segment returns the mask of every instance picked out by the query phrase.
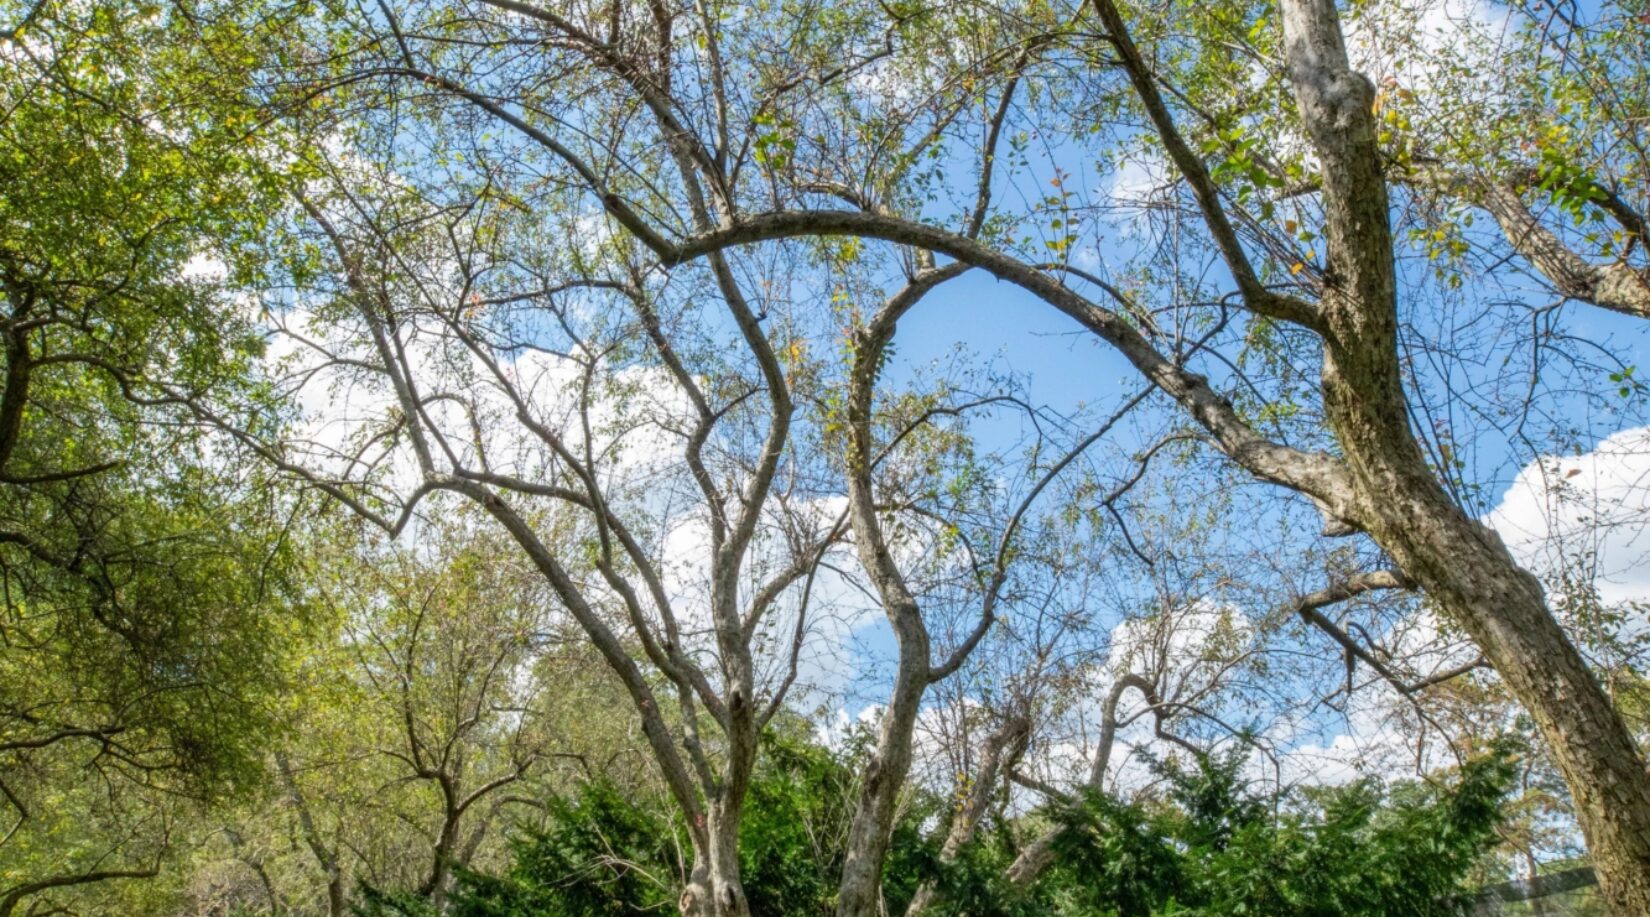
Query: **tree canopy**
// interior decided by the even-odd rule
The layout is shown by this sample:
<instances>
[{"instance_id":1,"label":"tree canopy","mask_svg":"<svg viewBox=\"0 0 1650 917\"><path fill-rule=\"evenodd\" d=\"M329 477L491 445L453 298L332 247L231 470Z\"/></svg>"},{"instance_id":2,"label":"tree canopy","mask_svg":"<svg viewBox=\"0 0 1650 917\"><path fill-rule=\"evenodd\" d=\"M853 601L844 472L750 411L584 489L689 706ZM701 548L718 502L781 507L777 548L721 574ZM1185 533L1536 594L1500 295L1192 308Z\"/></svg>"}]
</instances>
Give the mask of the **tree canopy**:
<instances>
[{"instance_id":1,"label":"tree canopy","mask_svg":"<svg viewBox=\"0 0 1650 917\"><path fill-rule=\"evenodd\" d=\"M0 623L0 915L90 909L113 913L791 913L1444 913L1561 876L1597 880L1597 905L1617 915L1650 913L1650 776L1645 749L1650 622L1640 565L1650 424L1639 366L1650 305L1650 64L1644 0L1564 6L1467 2L926 0L256 0L0 0Z\"/></svg>"}]
</instances>

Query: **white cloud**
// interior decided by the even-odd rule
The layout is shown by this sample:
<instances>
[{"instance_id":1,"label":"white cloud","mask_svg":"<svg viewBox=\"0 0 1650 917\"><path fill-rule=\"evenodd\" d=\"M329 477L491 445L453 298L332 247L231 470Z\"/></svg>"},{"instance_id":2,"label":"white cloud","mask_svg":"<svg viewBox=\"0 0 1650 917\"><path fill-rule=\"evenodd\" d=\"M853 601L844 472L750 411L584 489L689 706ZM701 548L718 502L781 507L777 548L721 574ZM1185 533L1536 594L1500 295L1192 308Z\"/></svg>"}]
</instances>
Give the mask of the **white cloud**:
<instances>
[{"instance_id":1,"label":"white cloud","mask_svg":"<svg viewBox=\"0 0 1650 917\"><path fill-rule=\"evenodd\" d=\"M1278 723L1274 738L1289 749L1280 756L1279 780L1284 786L1342 784L1368 775L1394 781L1454 764L1448 743L1452 736L1440 735L1435 727L1419 723L1410 702L1365 667L1357 669L1357 688L1349 697L1343 696L1335 732L1320 739L1333 721L1326 722L1326 708L1319 707L1293 720ZM1379 637L1382 644L1420 678L1467 663L1478 653L1458 635L1444 630L1431 612L1423 610L1397 622ZM1490 713L1510 721L1511 708Z\"/></svg>"},{"instance_id":2,"label":"white cloud","mask_svg":"<svg viewBox=\"0 0 1650 917\"><path fill-rule=\"evenodd\" d=\"M1116 204L1128 209L1145 208L1161 203L1172 195L1174 178L1170 164L1151 147L1129 153L1111 175L1106 191L1108 197ZM1119 223L1119 228L1129 233L1139 233L1139 228L1133 220Z\"/></svg>"},{"instance_id":3,"label":"white cloud","mask_svg":"<svg viewBox=\"0 0 1650 917\"><path fill-rule=\"evenodd\" d=\"M1046 738L1036 748L1027 768L1055 785L1071 786L1086 781L1099 747L1104 702L1121 676L1139 674L1155 684L1162 702L1189 705L1172 711L1195 719L1189 707L1212 711L1220 708L1220 694L1252 650L1253 625L1237 609L1200 601L1156 615L1126 619L1115 626L1109 635L1106 659L1080 676L1083 701L1061 715L1060 722L1043 724ZM1120 725L1108 761L1106 788L1126 794L1150 784L1154 778L1141 752L1161 757L1175 750L1156 735L1155 719L1142 692L1130 687L1120 698L1116 712Z\"/></svg>"},{"instance_id":4,"label":"white cloud","mask_svg":"<svg viewBox=\"0 0 1650 917\"><path fill-rule=\"evenodd\" d=\"M1499 534L1517 559L1552 585L1566 576L1590 575L1603 601L1610 603L1650 600L1650 539L1646 532L1650 517L1650 427L1623 430L1600 442L1591 452L1572 457L1544 456L1524 468L1486 521Z\"/></svg>"},{"instance_id":5,"label":"white cloud","mask_svg":"<svg viewBox=\"0 0 1650 917\"><path fill-rule=\"evenodd\" d=\"M1353 66L1380 86L1390 82L1419 93L1435 90L1451 69L1460 68L1450 81L1452 91L1458 91L1462 73L1486 77L1496 70L1499 46L1511 27L1508 10L1480 0L1413 0L1360 5L1342 21L1348 51Z\"/></svg>"},{"instance_id":6,"label":"white cloud","mask_svg":"<svg viewBox=\"0 0 1650 917\"><path fill-rule=\"evenodd\" d=\"M1644 562L1650 549L1650 428L1631 428L1611 435L1586 454L1564 457L1544 455L1521 470L1497 506L1484 520L1503 540L1517 561L1548 582L1550 589L1565 576L1592 581L1604 603L1650 600L1650 568ZM1451 763L1441 743L1434 741L1417 751L1418 730L1403 699L1381 683L1357 691L1348 703L1340 733L1319 741L1307 741L1292 748L1285 758L1287 782L1336 783L1369 774L1396 777ZM1475 650L1458 635L1447 633L1429 610L1419 610L1380 636L1381 642L1423 675L1467 662Z\"/></svg>"},{"instance_id":7,"label":"white cloud","mask_svg":"<svg viewBox=\"0 0 1650 917\"><path fill-rule=\"evenodd\" d=\"M180 273L184 280L210 282L221 282L228 277L228 266L222 259L213 254L201 253L193 256L182 265Z\"/></svg>"}]
</instances>

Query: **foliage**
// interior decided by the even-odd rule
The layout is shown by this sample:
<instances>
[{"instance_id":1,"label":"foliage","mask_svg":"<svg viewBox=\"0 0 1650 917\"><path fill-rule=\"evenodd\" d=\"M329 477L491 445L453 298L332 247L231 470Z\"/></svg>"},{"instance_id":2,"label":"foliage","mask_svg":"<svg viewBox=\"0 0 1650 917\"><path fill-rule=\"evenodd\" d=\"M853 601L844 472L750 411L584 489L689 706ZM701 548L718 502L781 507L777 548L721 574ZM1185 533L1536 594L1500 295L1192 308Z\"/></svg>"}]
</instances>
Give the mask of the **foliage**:
<instances>
[{"instance_id":1,"label":"foliage","mask_svg":"<svg viewBox=\"0 0 1650 917\"><path fill-rule=\"evenodd\" d=\"M1242 755L1202 756L1191 769L1159 765L1168 787L1155 801L1125 803L1092 794L1068 814L1054 893L1071 912L1131 915L1163 914L1370 915L1434 914L1444 912L1470 871L1495 843L1501 804L1515 772L1508 748L1466 763L1451 785L1424 783L1385 789L1370 780L1303 793L1298 805L1274 815L1272 807L1290 801L1253 796L1241 783Z\"/></svg>"},{"instance_id":2,"label":"foliage","mask_svg":"<svg viewBox=\"0 0 1650 917\"><path fill-rule=\"evenodd\" d=\"M586 781L569 794L548 799L544 825L525 828L512 844L512 868L500 877L465 871L452 900L452 913L466 917L506 917L510 915L564 915L586 917L672 908L684 877L682 871L687 841L683 827L666 806L624 793L604 778ZM853 761L805 740L769 732L764 741L766 754L752 785L741 835L742 872L753 915L830 914L852 808ZM902 910L938 851L922 824L931 804L918 796L899 822L885 887L890 909Z\"/></svg>"},{"instance_id":3,"label":"foliage","mask_svg":"<svg viewBox=\"0 0 1650 917\"><path fill-rule=\"evenodd\" d=\"M307 639L305 596L292 574L298 552L290 525L307 507L299 496L270 490L268 473L239 464L227 444L206 442L177 396L210 389L240 401L264 428L278 413L261 401L249 370L264 348L248 313L226 309L220 282L197 268L252 234L277 187L266 149L246 140L251 114L231 101L257 57L251 38L231 21L195 18L186 4L0 2L0 253L0 589L0 763L6 827L0 837L0 913L75 897L115 901L133 882L97 883L100 874L136 880L160 869L192 805L255 782L276 723L290 655Z\"/></svg>"},{"instance_id":4,"label":"foliage","mask_svg":"<svg viewBox=\"0 0 1650 917\"><path fill-rule=\"evenodd\" d=\"M1372 780L1280 798L1257 794L1243 782L1248 756L1238 751L1200 757L1189 767L1170 760L1156 764L1161 789L1133 802L1090 792L1078 804L1001 824L951 863L939 864L920 801L901 820L885 890L891 912L899 912L922 877L937 879L942 897L930 913L961 915L1277 915L1418 915L1443 913L1496 839L1501 803L1515 772L1509 748L1467 763L1451 781L1384 788ZM452 912L469 917L620 914L668 908L681 881L682 829L660 807L621 793L605 781L594 779L567 796L549 799L545 826L525 830L513 844L514 862L505 876L465 872ZM767 764L753 787L742 845L744 875L754 914L829 913L851 785L843 758L812 744L769 737ZM1062 825L1055 865L1029 892L1016 890L999 878L1016 851L1013 822L1032 828L1052 820Z\"/></svg>"}]
</instances>

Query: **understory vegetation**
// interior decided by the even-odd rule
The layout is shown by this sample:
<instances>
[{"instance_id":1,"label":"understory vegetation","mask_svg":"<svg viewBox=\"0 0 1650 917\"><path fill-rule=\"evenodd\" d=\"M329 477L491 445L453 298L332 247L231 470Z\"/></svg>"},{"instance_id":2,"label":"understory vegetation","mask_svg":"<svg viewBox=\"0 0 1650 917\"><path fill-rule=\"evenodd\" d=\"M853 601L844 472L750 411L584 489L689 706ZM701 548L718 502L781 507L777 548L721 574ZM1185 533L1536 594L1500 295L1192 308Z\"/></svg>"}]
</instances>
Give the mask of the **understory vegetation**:
<instances>
[{"instance_id":1,"label":"understory vegetation","mask_svg":"<svg viewBox=\"0 0 1650 917\"><path fill-rule=\"evenodd\" d=\"M944 799L916 799L894 829L895 845L884 877L884 901L890 912L904 912L923 882L933 882L940 892L934 915L1226 915L1448 914L1471 903L1471 885L1503 819L1501 805L1515 772L1507 749L1470 762L1447 784L1410 784L1387 789L1367 781L1282 799L1251 795L1242 780L1244 753L1154 765L1163 782L1148 796L1125 802L1092 791L1063 805L995 823L965 857L943 863L931 824L947 817ZM613 783L598 779L545 801L544 813L512 839L510 865L501 875L462 871L444 912L472 917L626 914L668 910L686 879L680 870L687 837L670 815L628 797ZM752 914L830 914L850 813L842 803L853 778L853 764L813 745L774 741L766 768L753 783L741 843ZM1017 888L1001 879L1017 854L1013 821L1061 828L1052 866L1035 888ZM365 890L359 911L369 915L437 913L423 898Z\"/></svg>"}]
</instances>

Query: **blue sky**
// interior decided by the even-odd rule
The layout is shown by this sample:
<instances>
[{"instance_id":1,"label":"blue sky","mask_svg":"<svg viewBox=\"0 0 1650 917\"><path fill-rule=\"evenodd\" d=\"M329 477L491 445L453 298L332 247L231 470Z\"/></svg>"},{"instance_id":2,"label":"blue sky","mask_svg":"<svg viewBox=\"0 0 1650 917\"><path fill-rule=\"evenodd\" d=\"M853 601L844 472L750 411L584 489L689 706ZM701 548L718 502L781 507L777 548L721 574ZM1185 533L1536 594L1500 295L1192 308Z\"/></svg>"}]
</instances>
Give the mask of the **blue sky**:
<instances>
[{"instance_id":1,"label":"blue sky","mask_svg":"<svg viewBox=\"0 0 1650 917\"><path fill-rule=\"evenodd\" d=\"M1558 307L1550 293L1498 260L1501 247L1490 220L1482 218L1468 236L1489 256L1474 255L1461 265L1465 281L1458 292L1441 288L1431 277L1432 264L1401 237L1397 245L1406 294L1399 308L1412 329L1405 353L1423 361L1427 345L1460 350L1438 363L1421 365L1418 381L1435 413L1416 422L1424 430L1435 419L1453 435L1453 446L1468 464L1462 476L1481 489L1469 495L1468 510L1487 517L1517 484L1527 492L1530 477L1518 478L1542 454L1587 452L1614 435L1646 425L1647 403L1642 392L1616 398L1609 374L1617 365L1645 367L1650 332L1643 321L1574 302ZM977 272L950 283L924 301L901 322L897 353L883 378L896 385L910 380L929 364L950 358L957 348L1024 373L1032 400L1061 412L1113 404L1140 385L1132 367L1056 311L1013 286ZM1537 349L1523 335L1533 311L1551 306L1541 328L1577 339L1546 355L1535 394L1545 418L1526 425L1527 440L1511 437L1512 421L1494 413L1503 402L1523 397ZM847 705L852 712L877 702L894 648L886 624L875 618L854 634L859 677ZM1352 724L1363 712L1340 713L1322 706L1298 727L1287 746L1324 753L1350 730L1371 728L1368 722ZM1126 264L1136 255L1126 216L1111 225L1092 227L1083 268L1104 272L1096 264ZM1068 175L1094 175L1080 150L1058 148L1020 182L1034 186L1056 169ZM1277 490L1279 501L1252 521L1255 532L1270 532L1286 518L1312 523ZM987 446L1014 440L1016 420L977 426ZM1310 632L1295 649L1335 659L1323 636ZM1650 507L1650 494L1614 492L1607 500L1641 500L1637 507ZM1083 192L1104 199L1109 179L1100 175ZM1631 531L1617 539L1617 561L1637 538ZM1206 362L1196 367L1219 381L1226 370ZM1300 690L1328 692L1333 685L1302 683ZM1581 356L1588 364L1567 363L1557 351ZM1147 428L1169 421L1160 413L1146 417ZM1217 268L1208 275L1218 287L1223 273ZM1520 506L1532 503L1529 493L1519 492ZM1317 562L1303 554L1302 565ZM1457 395L1439 397L1445 388Z\"/></svg>"},{"instance_id":2,"label":"blue sky","mask_svg":"<svg viewBox=\"0 0 1650 917\"><path fill-rule=\"evenodd\" d=\"M1494 413L1505 401L1519 397L1532 350L1524 334L1524 309L1547 305L1547 295L1490 259L1469 261L1464 289L1451 293L1428 281L1429 267L1406 242L1399 242L1406 291L1402 314L1415 326L1408 340L1418 355L1426 342L1448 344L1455 350L1445 371L1456 400L1438 399L1441 377L1431 368L1420 369L1421 391L1434 403L1468 465L1467 477L1482 487L1469 508L1483 514L1497 505L1519 472L1542 452L1586 450L1613 433L1645 423L1646 398L1594 398L1587 394L1609 389L1609 360L1642 367L1647 353L1644 323L1573 304L1558 310L1556 327L1582 341L1560 349L1589 355L1592 365L1549 364L1537 393L1547 416L1528 442L1507 437L1508 422ZM895 357L883 378L893 387L911 381L935 363L962 351L1023 375L1030 401L1066 415L1085 404L1102 415L1142 384L1131 366L1064 317L1019 289L978 272L954 280L917 307L901 324ZM1101 169L1090 152L1053 130L1030 138L1031 164L1015 176L999 176L997 198L1010 213L1045 194L1057 174L1079 207L1109 205L1122 177ZM1249 537L1261 549L1275 548L1277 582L1251 583L1255 588L1276 587L1292 571L1309 587L1326 545L1312 543L1313 517L1300 501L1257 485L1230 484L1245 491L1233 537ZM1079 266L1104 274L1106 265L1124 265L1139 257L1149 222L1138 208L1119 206L1085 224L1074 258ZM892 642L885 624L875 615L854 634L852 709L872 702L884 691ZM1009 448L1018 438L1020 421L1007 416L975 425L985 448ZM964 149L950 166L949 192L966 202L972 199L975 164ZM1326 742L1344 726L1344 718L1325 711L1296 740ZM1137 428L1155 430L1178 420L1173 410L1151 402ZM1122 453L1138 446L1134 425L1124 425L1110 441ZM1231 378L1219 364L1205 359L1194 366L1221 384ZM1221 270L1211 267L1202 281L1223 292L1230 288ZM419 164L434 187L443 187L442 167ZM1308 634L1299 651L1323 654L1325 642ZM1491 249L1489 220L1473 231ZM497 131L499 152L520 140ZM1032 111L1024 122L1027 132L1038 130L1039 117ZM602 223L592 201L586 200L595 229ZM930 216L947 217L946 207L936 203ZM1316 355L1306 353L1301 360L1307 373ZM419 139L407 140L407 152L419 152ZM1258 564L1241 575L1265 576ZM1588 349L1602 343L1610 359ZM1150 174L1149 164L1134 163L1135 171ZM728 331L712 318L712 334Z\"/></svg>"}]
</instances>

